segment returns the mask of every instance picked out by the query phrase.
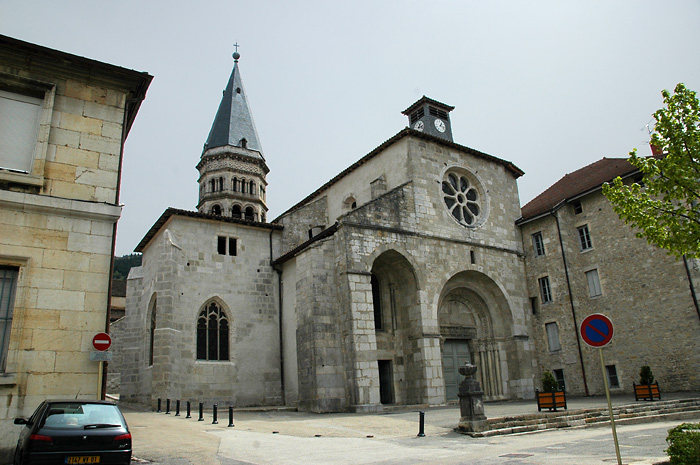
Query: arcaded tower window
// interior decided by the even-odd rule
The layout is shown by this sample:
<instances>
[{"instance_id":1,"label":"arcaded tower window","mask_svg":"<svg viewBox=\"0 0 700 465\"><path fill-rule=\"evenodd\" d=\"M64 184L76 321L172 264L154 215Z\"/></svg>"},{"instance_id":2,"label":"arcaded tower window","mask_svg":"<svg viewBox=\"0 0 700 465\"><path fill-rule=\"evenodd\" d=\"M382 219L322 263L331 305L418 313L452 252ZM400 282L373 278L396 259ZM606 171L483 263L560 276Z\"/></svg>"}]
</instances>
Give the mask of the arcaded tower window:
<instances>
[{"instance_id":1,"label":"arcaded tower window","mask_svg":"<svg viewBox=\"0 0 700 465\"><path fill-rule=\"evenodd\" d=\"M477 178L471 173L462 169L453 168L447 171L443 177L442 186L442 194L445 205L452 217L461 225L467 227L475 227L480 225L485 220L487 211L485 191Z\"/></svg>"}]
</instances>

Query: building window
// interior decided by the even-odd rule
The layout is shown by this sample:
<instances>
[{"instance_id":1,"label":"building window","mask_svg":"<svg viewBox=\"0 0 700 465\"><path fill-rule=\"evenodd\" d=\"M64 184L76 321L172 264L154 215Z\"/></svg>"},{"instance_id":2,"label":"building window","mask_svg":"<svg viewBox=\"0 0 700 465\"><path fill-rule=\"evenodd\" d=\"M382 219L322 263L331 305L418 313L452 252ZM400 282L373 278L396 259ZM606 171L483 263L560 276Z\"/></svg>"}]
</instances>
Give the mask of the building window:
<instances>
[{"instance_id":1,"label":"building window","mask_svg":"<svg viewBox=\"0 0 700 465\"><path fill-rule=\"evenodd\" d=\"M536 297L532 297L530 298L531 306L531 310L533 315L537 314L537 299Z\"/></svg>"},{"instance_id":2,"label":"building window","mask_svg":"<svg viewBox=\"0 0 700 465\"><path fill-rule=\"evenodd\" d=\"M217 236L217 251L219 255L224 255L237 256L237 239L232 237Z\"/></svg>"},{"instance_id":3,"label":"building window","mask_svg":"<svg viewBox=\"0 0 700 465\"><path fill-rule=\"evenodd\" d=\"M197 325L197 360L229 360L229 325L227 317L225 313L217 303L211 302L199 314Z\"/></svg>"},{"instance_id":4,"label":"building window","mask_svg":"<svg viewBox=\"0 0 700 465\"><path fill-rule=\"evenodd\" d=\"M235 193L236 192L239 190L239 182L238 178L234 177L232 181L232 189Z\"/></svg>"},{"instance_id":5,"label":"building window","mask_svg":"<svg viewBox=\"0 0 700 465\"><path fill-rule=\"evenodd\" d=\"M581 214L583 211L582 206L580 201L574 201L572 205L573 211L575 215Z\"/></svg>"},{"instance_id":6,"label":"building window","mask_svg":"<svg viewBox=\"0 0 700 465\"><path fill-rule=\"evenodd\" d=\"M443 200L446 207L449 212L454 219L463 226L470 227L478 226L485 218L485 213L483 194L483 190L480 184L476 178L468 172L460 170L450 170L446 172L441 185Z\"/></svg>"},{"instance_id":7,"label":"building window","mask_svg":"<svg viewBox=\"0 0 700 465\"><path fill-rule=\"evenodd\" d=\"M588 227L589 226L585 225L577 228L579 239L580 244L580 248L582 251L587 250L592 248L592 244Z\"/></svg>"},{"instance_id":8,"label":"building window","mask_svg":"<svg viewBox=\"0 0 700 465\"><path fill-rule=\"evenodd\" d=\"M251 195L255 195L255 185L254 181L250 181L249 186L249 192Z\"/></svg>"},{"instance_id":9,"label":"building window","mask_svg":"<svg viewBox=\"0 0 700 465\"><path fill-rule=\"evenodd\" d=\"M616 365L606 365L606 373L608 381L609 388L620 388L619 380L616 369Z\"/></svg>"},{"instance_id":10,"label":"building window","mask_svg":"<svg viewBox=\"0 0 700 465\"><path fill-rule=\"evenodd\" d=\"M470 260L471 264L476 264L476 254L474 250L470 250Z\"/></svg>"},{"instance_id":11,"label":"building window","mask_svg":"<svg viewBox=\"0 0 700 465\"><path fill-rule=\"evenodd\" d=\"M565 382L563 369L554 369L552 372L554 376L558 386L557 389L560 391L566 391L566 386Z\"/></svg>"},{"instance_id":12,"label":"building window","mask_svg":"<svg viewBox=\"0 0 700 465\"><path fill-rule=\"evenodd\" d=\"M377 331L384 331L383 316L381 302L380 287L378 278L373 274L371 276L371 286L373 302L374 317L375 329Z\"/></svg>"},{"instance_id":13,"label":"building window","mask_svg":"<svg viewBox=\"0 0 700 465\"><path fill-rule=\"evenodd\" d=\"M550 352L560 351L561 347L559 337L558 324L555 322L545 324L548 341L549 349Z\"/></svg>"},{"instance_id":14,"label":"building window","mask_svg":"<svg viewBox=\"0 0 700 465\"><path fill-rule=\"evenodd\" d=\"M43 103L43 99L0 90L0 168L27 173L31 172L38 135L39 124Z\"/></svg>"},{"instance_id":15,"label":"building window","mask_svg":"<svg viewBox=\"0 0 700 465\"><path fill-rule=\"evenodd\" d=\"M242 178L241 183L241 193L247 193L247 183L244 178L243 180Z\"/></svg>"},{"instance_id":16,"label":"building window","mask_svg":"<svg viewBox=\"0 0 700 465\"><path fill-rule=\"evenodd\" d=\"M532 239L535 256L545 256L545 251L542 233L537 231L536 233L532 234Z\"/></svg>"},{"instance_id":17,"label":"building window","mask_svg":"<svg viewBox=\"0 0 700 465\"><path fill-rule=\"evenodd\" d=\"M0 372L5 372L7 359L12 322L16 285L19 269L15 267L0 266Z\"/></svg>"},{"instance_id":18,"label":"building window","mask_svg":"<svg viewBox=\"0 0 700 465\"><path fill-rule=\"evenodd\" d=\"M213 205L210 211L210 214L214 215L221 216L221 208L218 204L214 204L216 205Z\"/></svg>"},{"instance_id":19,"label":"building window","mask_svg":"<svg viewBox=\"0 0 700 465\"><path fill-rule=\"evenodd\" d=\"M543 277L538 279L541 298L541 302L544 304L547 303L552 302L552 297L551 288L548 276Z\"/></svg>"},{"instance_id":20,"label":"building window","mask_svg":"<svg viewBox=\"0 0 700 465\"><path fill-rule=\"evenodd\" d=\"M234 205L232 208L232 217L235 218L241 219L242 218L242 214L241 207L238 205Z\"/></svg>"},{"instance_id":21,"label":"building window","mask_svg":"<svg viewBox=\"0 0 700 465\"><path fill-rule=\"evenodd\" d=\"M589 289L589 297L596 297L602 295L602 292L597 269L588 271L585 273L587 278Z\"/></svg>"}]
</instances>

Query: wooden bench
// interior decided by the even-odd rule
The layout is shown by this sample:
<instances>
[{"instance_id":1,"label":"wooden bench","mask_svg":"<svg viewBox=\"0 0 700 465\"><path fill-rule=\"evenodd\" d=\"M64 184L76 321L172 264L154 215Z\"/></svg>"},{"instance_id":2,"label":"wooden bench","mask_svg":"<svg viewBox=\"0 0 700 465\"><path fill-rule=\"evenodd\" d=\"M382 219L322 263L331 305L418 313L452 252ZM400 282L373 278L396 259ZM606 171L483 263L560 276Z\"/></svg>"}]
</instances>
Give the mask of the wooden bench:
<instances>
[{"instance_id":1,"label":"wooden bench","mask_svg":"<svg viewBox=\"0 0 700 465\"><path fill-rule=\"evenodd\" d=\"M543 409L548 409L551 411L557 411L557 408L562 408L566 410L567 408L566 396L564 391L548 392L541 392L538 390L536 390L536 394L538 409L539 412Z\"/></svg>"},{"instance_id":2,"label":"wooden bench","mask_svg":"<svg viewBox=\"0 0 700 465\"><path fill-rule=\"evenodd\" d=\"M641 385L633 383L635 398L636 401L643 400L647 400L652 401L656 399L660 400L660 390L657 382L649 385Z\"/></svg>"}]
</instances>

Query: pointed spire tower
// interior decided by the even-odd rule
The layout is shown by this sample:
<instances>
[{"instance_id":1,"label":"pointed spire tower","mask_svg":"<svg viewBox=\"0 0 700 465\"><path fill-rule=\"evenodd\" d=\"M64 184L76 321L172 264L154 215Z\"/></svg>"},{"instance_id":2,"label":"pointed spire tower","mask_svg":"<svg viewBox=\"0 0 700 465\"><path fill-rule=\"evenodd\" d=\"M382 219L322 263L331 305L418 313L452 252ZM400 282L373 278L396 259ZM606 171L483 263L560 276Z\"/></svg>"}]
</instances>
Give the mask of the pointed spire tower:
<instances>
[{"instance_id":1,"label":"pointed spire tower","mask_svg":"<svg viewBox=\"0 0 700 465\"><path fill-rule=\"evenodd\" d=\"M233 54L234 66L202 154L201 159L196 168L199 172L199 201L197 206L198 212L253 221L265 222L267 213L266 198L266 175L269 171L264 158L262 149L240 74L238 62L240 55L237 51Z\"/></svg>"}]
</instances>

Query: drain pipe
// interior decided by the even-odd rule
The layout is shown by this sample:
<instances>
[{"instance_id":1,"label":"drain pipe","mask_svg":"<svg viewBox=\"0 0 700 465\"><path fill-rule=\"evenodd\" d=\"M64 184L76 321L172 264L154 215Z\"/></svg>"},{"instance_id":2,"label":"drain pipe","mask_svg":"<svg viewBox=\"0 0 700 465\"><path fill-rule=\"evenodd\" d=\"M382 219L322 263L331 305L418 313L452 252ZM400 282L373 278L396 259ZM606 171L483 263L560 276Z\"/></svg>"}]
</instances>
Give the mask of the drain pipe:
<instances>
[{"instance_id":1,"label":"drain pipe","mask_svg":"<svg viewBox=\"0 0 700 465\"><path fill-rule=\"evenodd\" d=\"M285 369L284 358L284 348L283 341L284 343L283 326L283 294L282 287L283 283L282 278L282 270L278 267L274 265L273 254L273 243L272 238L273 230L270 230L269 240L270 254L270 263L274 270L276 271L278 279L278 321L279 335L278 333L279 343L280 371L280 386L283 405L286 405L285 384L285 378L284 373Z\"/></svg>"},{"instance_id":2,"label":"drain pipe","mask_svg":"<svg viewBox=\"0 0 700 465\"><path fill-rule=\"evenodd\" d=\"M580 337L578 329L578 324L575 311L575 307L572 294L568 265L566 259L559 219L555 208L551 213L555 218L564 268L573 320L575 329L577 346L582 373L585 393L586 396L589 396L589 393L585 368L581 345Z\"/></svg>"}]
</instances>

